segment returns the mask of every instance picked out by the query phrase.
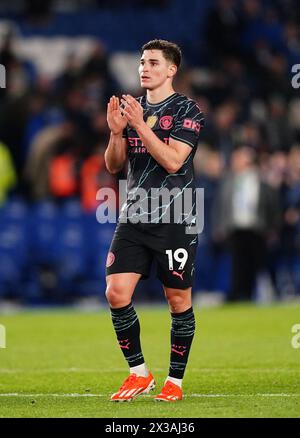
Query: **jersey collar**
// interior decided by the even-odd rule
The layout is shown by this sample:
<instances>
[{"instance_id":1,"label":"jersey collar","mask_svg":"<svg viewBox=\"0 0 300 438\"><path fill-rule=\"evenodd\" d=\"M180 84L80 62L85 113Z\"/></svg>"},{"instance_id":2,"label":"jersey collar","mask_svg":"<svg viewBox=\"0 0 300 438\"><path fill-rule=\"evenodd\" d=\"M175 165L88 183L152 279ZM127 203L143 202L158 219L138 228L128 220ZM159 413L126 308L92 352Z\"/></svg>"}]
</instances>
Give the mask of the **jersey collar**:
<instances>
[{"instance_id":1,"label":"jersey collar","mask_svg":"<svg viewBox=\"0 0 300 438\"><path fill-rule=\"evenodd\" d=\"M146 102L147 106L152 107L158 107L169 102L169 101L173 100L174 97L178 95L178 93L176 92L174 93L162 101L155 104L151 104L147 99L147 96L146 98Z\"/></svg>"}]
</instances>

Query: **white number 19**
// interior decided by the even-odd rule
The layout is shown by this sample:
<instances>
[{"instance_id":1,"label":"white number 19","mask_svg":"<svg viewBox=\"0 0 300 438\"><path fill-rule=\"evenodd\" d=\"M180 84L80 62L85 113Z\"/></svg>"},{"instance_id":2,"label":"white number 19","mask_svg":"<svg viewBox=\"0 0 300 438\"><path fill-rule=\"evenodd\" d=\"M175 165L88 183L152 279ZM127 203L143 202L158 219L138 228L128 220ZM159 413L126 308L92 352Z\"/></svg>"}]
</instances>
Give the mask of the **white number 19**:
<instances>
[{"instance_id":1,"label":"white number 19","mask_svg":"<svg viewBox=\"0 0 300 438\"><path fill-rule=\"evenodd\" d=\"M174 252L174 256L172 250L167 250L165 251L168 256L169 266L169 270L173 270L174 269L173 264L173 259L178 262L180 263L180 265L178 269L181 270L183 269L187 261L188 257L188 251L183 248L179 248Z\"/></svg>"}]
</instances>

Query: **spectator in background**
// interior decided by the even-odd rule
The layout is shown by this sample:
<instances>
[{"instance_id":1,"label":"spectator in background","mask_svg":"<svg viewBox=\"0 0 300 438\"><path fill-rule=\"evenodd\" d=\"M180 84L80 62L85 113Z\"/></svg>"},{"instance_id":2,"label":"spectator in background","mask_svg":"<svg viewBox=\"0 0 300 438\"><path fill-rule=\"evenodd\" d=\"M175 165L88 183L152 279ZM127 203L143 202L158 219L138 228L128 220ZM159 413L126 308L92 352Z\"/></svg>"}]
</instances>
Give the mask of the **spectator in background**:
<instances>
[{"instance_id":1,"label":"spectator in background","mask_svg":"<svg viewBox=\"0 0 300 438\"><path fill-rule=\"evenodd\" d=\"M47 127L58 125L64 121L64 111L55 104L51 98L50 84L43 81L43 84L40 83L36 90L28 97L27 121L24 130L21 154L25 163L28 154L29 153L31 146L35 140L36 136Z\"/></svg>"},{"instance_id":2,"label":"spectator in background","mask_svg":"<svg viewBox=\"0 0 300 438\"><path fill-rule=\"evenodd\" d=\"M266 121L266 130L270 151L289 151L292 141L292 135L289 123L288 116L287 106L285 101L282 97L277 95L272 97L269 102L268 109L269 110L268 117Z\"/></svg>"},{"instance_id":3,"label":"spectator in background","mask_svg":"<svg viewBox=\"0 0 300 438\"><path fill-rule=\"evenodd\" d=\"M77 133L75 127L65 125L64 128L66 128L62 135L54 145L48 166L48 183L49 193L51 197L58 201L64 201L79 195L79 172L83 157L83 145L80 141L80 137L77 137Z\"/></svg>"},{"instance_id":4,"label":"spectator in background","mask_svg":"<svg viewBox=\"0 0 300 438\"><path fill-rule=\"evenodd\" d=\"M85 212L94 212L99 205L99 201L97 199L97 192L102 188L112 188L117 192L116 178L109 173L106 168L104 158L104 154L106 145L96 144L91 153L87 156L82 164L80 171L80 190L81 204ZM116 204L112 203L110 207L114 208Z\"/></svg>"},{"instance_id":5,"label":"spectator in background","mask_svg":"<svg viewBox=\"0 0 300 438\"><path fill-rule=\"evenodd\" d=\"M36 199L45 199L50 195L49 178L49 172L51 160L56 154L60 146L64 141L71 142L74 137L74 125L68 121L60 124L47 127L37 134L29 152L24 171L24 178L29 187L31 198Z\"/></svg>"},{"instance_id":6,"label":"spectator in background","mask_svg":"<svg viewBox=\"0 0 300 438\"><path fill-rule=\"evenodd\" d=\"M199 236L199 246L197 256L197 270L195 273L195 285L198 291L218 291L218 268L220 257L223 249L212 239L212 211L216 194L218 191L221 178L224 168L224 164L220 152L206 144L202 143L198 147L194 160L195 180L195 186L204 189L204 227L203 231Z\"/></svg>"},{"instance_id":7,"label":"spectator in background","mask_svg":"<svg viewBox=\"0 0 300 438\"><path fill-rule=\"evenodd\" d=\"M300 236L300 144L295 144L291 149L287 158L288 166L288 171L286 189L284 195L284 205L283 218L284 218L281 236L282 258L283 267L289 280L286 284L281 284L281 293L284 295L291 295L295 293L300 293Z\"/></svg>"},{"instance_id":8,"label":"spectator in background","mask_svg":"<svg viewBox=\"0 0 300 438\"><path fill-rule=\"evenodd\" d=\"M231 160L231 168L220 185L220 190L215 202L214 211L214 235L217 240L224 239L229 239L232 262L231 291L230 300L250 300L254 291L256 276L266 268L266 246L268 234L277 229L279 222L279 209L277 194L273 189L261 180L258 167L256 163L256 151L243 143L233 152Z\"/></svg>"},{"instance_id":9,"label":"spectator in background","mask_svg":"<svg viewBox=\"0 0 300 438\"><path fill-rule=\"evenodd\" d=\"M289 121L291 129L291 133L293 141L299 143L300 141L300 100L299 98L295 98L290 101L289 106Z\"/></svg>"},{"instance_id":10,"label":"spectator in background","mask_svg":"<svg viewBox=\"0 0 300 438\"><path fill-rule=\"evenodd\" d=\"M213 57L212 62L220 61L224 55L233 55L239 53L240 47L239 45L242 28L242 23L236 7L236 2L233 0L217 0L215 5L211 10L207 18L206 36L209 47L209 51Z\"/></svg>"},{"instance_id":11,"label":"spectator in background","mask_svg":"<svg viewBox=\"0 0 300 438\"><path fill-rule=\"evenodd\" d=\"M106 111L106 103L113 92L117 93L119 88L116 82L110 72L109 63L109 57L104 45L101 41L98 41L96 46L91 54L82 67L81 76L81 82L86 99L86 106L85 111L89 114L93 114L98 110L102 110Z\"/></svg>"},{"instance_id":12,"label":"spectator in background","mask_svg":"<svg viewBox=\"0 0 300 438\"><path fill-rule=\"evenodd\" d=\"M237 102L233 101L229 101L223 103L216 108L214 114L213 126L213 130L211 133L211 138L207 139L209 143L215 146L220 152L225 162L228 163L234 146L234 129L237 117L238 109Z\"/></svg>"},{"instance_id":13,"label":"spectator in background","mask_svg":"<svg viewBox=\"0 0 300 438\"><path fill-rule=\"evenodd\" d=\"M0 207L5 203L8 193L15 187L17 179L15 170L11 155L8 148L4 143L0 142Z\"/></svg>"},{"instance_id":14,"label":"spectator in background","mask_svg":"<svg viewBox=\"0 0 300 438\"><path fill-rule=\"evenodd\" d=\"M22 169L24 164L24 157L22 149L24 130L28 117L28 100L29 92L37 78L35 69L32 63L27 60L21 59L16 55L15 48L15 36L12 30L8 30L4 37L0 43L0 64L4 65L6 69L6 88L0 90L0 137L10 150L17 175L17 180L20 185L18 190L22 191L21 182Z\"/></svg>"},{"instance_id":15,"label":"spectator in background","mask_svg":"<svg viewBox=\"0 0 300 438\"><path fill-rule=\"evenodd\" d=\"M294 17L285 23L284 33L285 53L287 57L288 63L290 68L295 64L299 63L300 55L300 32L299 25Z\"/></svg>"},{"instance_id":16,"label":"spectator in background","mask_svg":"<svg viewBox=\"0 0 300 438\"><path fill-rule=\"evenodd\" d=\"M16 99L10 99L4 102L2 107L0 109L0 138L7 146L11 154L17 175L18 182L21 182L23 170L24 162L22 151L22 146L24 138L24 130L27 122L28 112L28 100L26 96ZM22 192L23 187L19 186L19 190Z\"/></svg>"},{"instance_id":17,"label":"spectator in background","mask_svg":"<svg viewBox=\"0 0 300 438\"><path fill-rule=\"evenodd\" d=\"M54 84L55 92L59 95L73 88L79 81L81 77L82 68L81 64L78 59L78 58L74 52L70 52L67 56L64 68L62 72L55 79Z\"/></svg>"},{"instance_id":18,"label":"spectator in background","mask_svg":"<svg viewBox=\"0 0 300 438\"><path fill-rule=\"evenodd\" d=\"M205 228L203 231L204 235L211 239L211 216L213 201L218 190L220 181L224 168L224 164L220 152L207 144L201 143L198 147L197 151L195 155L194 163L195 181L196 187L204 188L204 195L205 199L204 203L205 207L204 211L205 219L204 218Z\"/></svg>"},{"instance_id":19,"label":"spectator in background","mask_svg":"<svg viewBox=\"0 0 300 438\"><path fill-rule=\"evenodd\" d=\"M36 79L36 70L33 64L27 60L22 59L16 55L15 44L15 35L12 30L8 30L1 42L0 59L0 64L4 65L6 69L7 83L6 88L1 90L1 94L8 97L13 98L21 97L26 94L28 90L33 84Z\"/></svg>"},{"instance_id":20,"label":"spectator in background","mask_svg":"<svg viewBox=\"0 0 300 438\"><path fill-rule=\"evenodd\" d=\"M276 294L277 298L281 298L282 284L280 284L278 272L280 271L280 264L283 256L282 249L282 243L285 236L283 216L283 210L285 203L287 188L287 177L289 169L288 166L288 158L285 152L279 150L274 152L264 152L259 158L260 173L262 180L271 187L278 193L280 209L279 215L280 217L280 226L277 233L270 234L268 241L267 256L268 272L272 282L273 290Z\"/></svg>"},{"instance_id":21,"label":"spectator in background","mask_svg":"<svg viewBox=\"0 0 300 438\"><path fill-rule=\"evenodd\" d=\"M291 97L293 93L293 89L291 86L287 60L281 52L276 52L271 55L270 61L267 65L265 79L264 83L265 93L266 97L273 95L277 93L283 96Z\"/></svg>"},{"instance_id":22,"label":"spectator in background","mask_svg":"<svg viewBox=\"0 0 300 438\"><path fill-rule=\"evenodd\" d=\"M249 146L259 153L265 150L265 146L264 137L261 126L256 122L248 120L237 127L235 134L235 142L247 144Z\"/></svg>"}]
</instances>

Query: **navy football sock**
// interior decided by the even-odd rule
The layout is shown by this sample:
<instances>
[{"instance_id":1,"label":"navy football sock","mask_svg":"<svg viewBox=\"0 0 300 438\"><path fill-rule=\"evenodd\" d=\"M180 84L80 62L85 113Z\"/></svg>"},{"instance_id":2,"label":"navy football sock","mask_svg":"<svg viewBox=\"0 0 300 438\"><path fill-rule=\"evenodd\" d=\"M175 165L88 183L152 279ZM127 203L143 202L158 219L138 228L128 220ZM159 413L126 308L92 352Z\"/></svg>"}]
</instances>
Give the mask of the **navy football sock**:
<instances>
[{"instance_id":1,"label":"navy football sock","mask_svg":"<svg viewBox=\"0 0 300 438\"><path fill-rule=\"evenodd\" d=\"M179 379L182 379L184 374L188 359L189 353L194 335L195 331L195 320L192 306L191 308L181 313L171 313L172 320L171 333L171 348L170 363L169 376Z\"/></svg>"},{"instance_id":2,"label":"navy football sock","mask_svg":"<svg viewBox=\"0 0 300 438\"><path fill-rule=\"evenodd\" d=\"M129 367L134 367L140 365L144 363L144 358L141 350L140 337L140 326L138 318L132 303L124 307L116 309L110 309L111 311L112 320L119 344L120 347L128 363Z\"/></svg>"}]
</instances>

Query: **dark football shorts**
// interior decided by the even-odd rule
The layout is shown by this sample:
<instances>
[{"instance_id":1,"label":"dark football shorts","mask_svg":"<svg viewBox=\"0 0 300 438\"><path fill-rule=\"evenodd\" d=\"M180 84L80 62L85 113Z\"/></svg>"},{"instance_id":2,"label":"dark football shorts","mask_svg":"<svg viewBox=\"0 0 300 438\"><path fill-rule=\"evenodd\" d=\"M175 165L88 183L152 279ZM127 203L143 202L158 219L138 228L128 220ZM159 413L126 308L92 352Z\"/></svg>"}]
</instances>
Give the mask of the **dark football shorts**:
<instances>
[{"instance_id":1,"label":"dark football shorts","mask_svg":"<svg viewBox=\"0 0 300 438\"><path fill-rule=\"evenodd\" d=\"M157 276L165 287L180 289L186 289L192 286L195 268L194 268L198 239L197 234L186 234L186 226L179 224L141 224L119 223L116 228L109 252L107 257L106 268L106 275L130 272L142 274L142 279L149 278L151 267L153 260L156 260L157 268Z\"/></svg>"}]
</instances>

